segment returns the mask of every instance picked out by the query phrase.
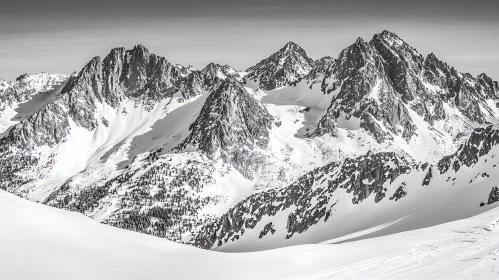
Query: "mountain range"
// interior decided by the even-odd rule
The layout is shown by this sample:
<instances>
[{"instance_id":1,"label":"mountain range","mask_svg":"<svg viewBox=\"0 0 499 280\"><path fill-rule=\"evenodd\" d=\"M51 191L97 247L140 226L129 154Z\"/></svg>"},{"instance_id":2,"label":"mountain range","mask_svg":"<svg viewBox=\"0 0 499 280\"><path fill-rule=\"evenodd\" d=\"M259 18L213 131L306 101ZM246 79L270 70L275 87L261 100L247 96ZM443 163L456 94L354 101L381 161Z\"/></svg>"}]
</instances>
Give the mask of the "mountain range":
<instances>
[{"instance_id":1,"label":"mountain range","mask_svg":"<svg viewBox=\"0 0 499 280\"><path fill-rule=\"evenodd\" d=\"M79 212L102 223L208 249L227 251L249 251L325 241L342 242L426 227L476 215L498 205L497 172L499 145L499 84L484 73L477 76L460 72L431 54L424 56L392 32L382 31L367 42L360 38L335 57L310 58L304 49L292 42L245 71L238 71L230 66L211 63L201 70L172 63L139 45L130 50L115 48L104 58L94 57L80 71L70 74L25 74L13 81L0 81L0 188L24 198L59 208Z\"/></svg>"}]
</instances>

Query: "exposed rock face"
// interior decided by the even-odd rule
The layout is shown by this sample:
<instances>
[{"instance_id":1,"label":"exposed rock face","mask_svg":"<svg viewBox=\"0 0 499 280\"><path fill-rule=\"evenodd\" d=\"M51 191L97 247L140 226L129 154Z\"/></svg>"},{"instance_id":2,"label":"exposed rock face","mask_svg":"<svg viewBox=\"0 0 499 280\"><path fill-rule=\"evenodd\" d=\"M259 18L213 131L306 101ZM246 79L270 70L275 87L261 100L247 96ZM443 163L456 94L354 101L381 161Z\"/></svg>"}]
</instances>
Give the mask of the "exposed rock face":
<instances>
[{"instance_id":1,"label":"exposed rock face","mask_svg":"<svg viewBox=\"0 0 499 280\"><path fill-rule=\"evenodd\" d=\"M218 173L223 173L232 166L240 170L244 176L251 177L253 170L259 169L262 157L258 149L264 150L268 144L272 118L263 105L253 98L237 80L241 74L229 66L212 65L201 71L179 65L172 65L164 58L151 54L142 45L130 50L115 48L104 59L94 58L78 73L73 75L62 90L58 99L44 106L37 112L14 127L7 137L0 140L0 148L2 172L8 173L0 179L0 188L28 197L40 197L43 203L62 208L83 213L102 222L128 229L144 232L186 243L191 235L211 216L200 212L205 207L222 203L225 198L218 195L201 195L203 188L219 184L213 177ZM122 131L111 131L122 116L133 126L135 118L151 118L158 109L158 104L166 104L159 110L171 111L198 98L202 95L208 96L197 117L190 126L190 131L175 151L165 150L161 141L147 150L118 172L113 171L115 165L88 168L81 171L77 169L60 183L50 178L58 175L50 172L58 162L60 146L71 140L72 130L94 134L93 138L108 137L111 142L114 133L119 135ZM133 139L122 138L101 160L126 147ZM214 168L214 163L220 159L228 165L221 170ZM195 146L200 153L187 152L185 148ZM88 161L89 154L80 159L74 158L76 164L81 160ZM220 69L225 76L212 75ZM110 166L112 173L104 176ZM110 147L99 147L96 152ZM143 129L140 125L135 130Z\"/></svg>"},{"instance_id":2,"label":"exposed rock face","mask_svg":"<svg viewBox=\"0 0 499 280\"><path fill-rule=\"evenodd\" d=\"M285 46L268 58L261 61L256 65L246 70L247 74L245 77L246 80L250 80L258 83L259 87L264 90L270 90L285 86L290 85L304 77L312 68L313 64L313 60L307 56L306 52L298 45L292 42L288 42Z\"/></svg>"},{"instance_id":3,"label":"exposed rock face","mask_svg":"<svg viewBox=\"0 0 499 280\"><path fill-rule=\"evenodd\" d=\"M287 215L285 238L290 239L296 234L303 234L319 223L327 223L330 218L344 210L335 207L344 195L335 196L340 189L344 189L354 205L361 204L370 197L376 203L380 203L385 197L388 185L393 190L392 185L395 181L399 182L389 200L393 203L404 203L405 199L399 202L401 198L411 195L409 188L442 188L442 178L448 177L446 184L453 185L455 180L451 180L460 166L465 165L471 168L475 167L479 159L486 156L490 157L489 152L494 147L497 152L499 130L493 126L475 130L469 140L454 154L443 159L439 163L439 169L443 175L437 183L433 183L432 166L426 163L421 165L408 163L393 153L372 153L353 159L347 159L343 162L333 163L316 169L301 177L288 187L266 191L254 194L236 205L220 218L205 226L195 238L195 245L204 248L216 248L228 243L237 242L246 232L256 228L264 228L260 235L265 236L269 230L269 222L278 224L283 215ZM489 197L488 204L498 201L499 193L494 186ZM486 173L481 172L476 177L480 176L484 178L491 177ZM355 215L355 209L350 209L348 213ZM267 224L263 227L262 222L264 217ZM413 178L422 178L419 182ZM454 166L451 171L448 166ZM372 213L373 219L377 214ZM479 150L475 147L484 147ZM418 175L420 172L426 176ZM279 232L278 228L273 234Z\"/></svg>"},{"instance_id":4,"label":"exposed rock face","mask_svg":"<svg viewBox=\"0 0 499 280\"><path fill-rule=\"evenodd\" d=\"M384 59L371 44L359 39L357 42L342 52L336 62L336 79L343 81L340 92L333 100L326 114L321 120L314 134L319 135L327 133L336 134L338 120L342 115L347 121L353 117L360 120L359 126L370 132L375 139L380 142L392 139L392 135L404 135L408 140L414 133L415 127L401 99L393 88L389 77L386 72Z\"/></svg>"},{"instance_id":5,"label":"exposed rock face","mask_svg":"<svg viewBox=\"0 0 499 280\"><path fill-rule=\"evenodd\" d=\"M386 190L382 187L386 181L392 181L410 170L410 166L393 153L380 153L378 154L370 154L353 159L348 159L340 163L332 163L316 169L301 177L289 187L257 193L242 201L232 208L217 221L209 225L196 237L195 245L204 248L211 248L215 246L220 246L224 243L237 240L246 230L255 228L264 216L274 216L280 212L291 207L296 207L288 216L286 229L287 233L286 238L290 238L295 234L304 232L321 220L327 221L332 214L337 201L332 201L332 196L337 188L341 188L352 194L352 203L357 205L372 194L377 202L383 199Z\"/></svg>"},{"instance_id":6,"label":"exposed rock face","mask_svg":"<svg viewBox=\"0 0 499 280\"><path fill-rule=\"evenodd\" d=\"M122 48L115 48L103 59L95 57L76 75L72 76L61 93L62 97L44 107L37 113L30 117L28 121L22 123L13 128L11 141L19 145L25 145L31 142L38 146L43 145L54 145L65 139L69 131L69 119L79 126L91 131L97 127L99 120L94 117L98 104L106 104L115 109L124 99L134 98L138 102L150 107L161 99L173 96L179 90L184 98L189 98L199 93L200 89L204 84L198 73L187 71L169 63L165 58L150 54L148 50L139 45L130 50Z\"/></svg>"},{"instance_id":7,"label":"exposed rock face","mask_svg":"<svg viewBox=\"0 0 499 280\"><path fill-rule=\"evenodd\" d=\"M424 180L423 181L422 186L426 186L430 184L432 177L432 168L430 165L430 168L428 170Z\"/></svg>"},{"instance_id":8,"label":"exposed rock face","mask_svg":"<svg viewBox=\"0 0 499 280\"><path fill-rule=\"evenodd\" d=\"M35 80L26 74L14 82L0 81L0 114L32 100L40 92L59 88L32 111L11 123L12 116L7 118L9 130L0 132L0 188L42 203L82 213L101 222L178 241L209 248L237 241L249 230L256 230L256 240L271 238L296 239L317 225L333 221L346 207L354 212L365 205L413 204L411 193L422 190L435 191L442 182L443 172L449 179L443 183L451 185L458 181L454 174L464 166L472 168L498 144L497 128L487 125L499 117L498 84L485 74L475 77L459 72L432 55L423 56L393 33L384 31L368 42L360 39L340 53L337 58L325 57L313 61L299 45L290 42L271 56L242 73L227 65L211 63L202 70L171 63L140 45L130 50L115 48L104 58L94 57L81 71L70 76L40 74ZM482 170L469 181L494 179L493 171ZM428 150L434 154L430 163L419 164L417 155ZM335 147L343 152L330 156ZM273 220L280 215L284 216L286 221Z\"/></svg>"},{"instance_id":9,"label":"exposed rock face","mask_svg":"<svg viewBox=\"0 0 499 280\"><path fill-rule=\"evenodd\" d=\"M14 81L10 81L0 80L0 115L8 107L30 100L33 95L51 90L56 86L61 85L68 77L67 75L57 74L40 73L38 74L24 74L20 76Z\"/></svg>"},{"instance_id":10,"label":"exposed rock face","mask_svg":"<svg viewBox=\"0 0 499 280\"><path fill-rule=\"evenodd\" d=\"M178 145L177 150L187 149L191 146L197 148L213 159L221 159L234 165L244 175L251 177L252 171L257 168L260 163L258 150L267 147L269 140L269 132L273 119L267 111L265 107L248 94L241 84L232 78L228 78L208 97L197 119L189 128L191 132L183 142Z\"/></svg>"},{"instance_id":11,"label":"exposed rock face","mask_svg":"<svg viewBox=\"0 0 499 280\"><path fill-rule=\"evenodd\" d=\"M335 61L334 66L326 75L335 76L337 80L342 81L340 93L333 99L327 113L322 119L313 135L322 135L328 133L336 135L339 119L358 119L360 127L366 130L379 142L390 140L395 136L400 136L407 141L419 133L411 110L431 126L437 121L444 121L456 114L461 115L469 120L454 126L448 125L447 132L454 138L462 138L464 133L470 133L475 127L488 123L489 119L497 117L497 112L487 100L495 100L499 97L497 89L491 79L485 75L474 77L468 74L462 74L440 61L432 54L424 57L393 33L386 31L376 34L370 42L366 42L361 39L341 53Z\"/></svg>"},{"instance_id":12,"label":"exposed rock face","mask_svg":"<svg viewBox=\"0 0 499 280\"><path fill-rule=\"evenodd\" d=\"M274 228L272 222L265 225L265 226L261 233L260 233L259 237L260 239L264 237L265 236L270 233L273 234L274 234L276 230Z\"/></svg>"},{"instance_id":13,"label":"exposed rock face","mask_svg":"<svg viewBox=\"0 0 499 280\"><path fill-rule=\"evenodd\" d=\"M445 157L438 162L438 168L441 174L451 170L458 172L463 165L469 167L477 163L480 157L488 154L491 149L499 143L499 131L496 126L490 125L483 128L479 128L474 131L466 142L461 145L457 151L453 154Z\"/></svg>"},{"instance_id":14,"label":"exposed rock face","mask_svg":"<svg viewBox=\"0 0 499 280\"><path fill-rule=\"evenodd\" d=\"M212 78L225 79L228 77L231 77L239 80L243 77L242 76L241 72L236 70L227 64L222 66L222 65L215 63L211 62L213 63L208 64L201 72L207 76Z\"/></svg>"},{"instance_id":15,"label":"exposed rock face","mask_svg":"<svg viewBox=\"0 0 499 280\"><path fill-rule=\"evenodd\" d=\"M139 45L128 51L123 48L114 48L110 54L103 59L96 57L86 65L76 78L71 81L65 90L69 96L68 104L70 111L77 124L90 130L96 127L96 122L91 117L97 102L109 105L114 108L125 98L140 98L136 101L151 105L161 99L171 96L180 90L184 98L188 98L196 94L196 87L191 90L182 87L183 83L195 84L196 77L189 77L190 75L195 76L194 71L188 71L176 65L170 64L164 57L160 57L150 53L145 47Z\"/></svg>"},{"instance_id":16,"label":"exposed rock face","mask_svg":"<svg viewBox=\"0 0 499 280\"><path fill-rule=\"evenodd\" d=\"M406 196L407 194L408 193L404 191L404 187L403 185L398 188L397 189L394 193L392 197L390 197L390 200L394 200L397 201L402 198Z\"/></svg>"},{"instance_id":17,"label":"exposed rock face","mask_svg":"<svg viewBox=\"0 0 499 280\"><path fill-rule=\"evenodd\" d=\"M59 144L65 142L71 132L71 124L94 132L99 125L109 126L109 120L96 117L107 106L116 110L123 102L132 100L136 105L143 106L146 111L162 100L172 98L175 94L180 97L179 102L189 99L211 89L214 83L208 82L205 75L193 69L170 64L165 58L150 54L148 50L139 45L130 50L115 48L103 60L96 56L78 73L71 76L56 100L43 106L35 113L13 127L8 134L0 141L1 164L8 173L0 182L0 188L14 190L18 187L35 180L29 180L25 177L37 174L29 171L33 168L38 169L37 165L41 157L41 149L54 148ZM41 81L33 89L24 85L33 79L28 76L23 76L4 92L7 102L14 100L22 101L36 92L47 89L64 80L65 76L52 76L43 74ZM46 167L56 163L48 159ZM125 107L120 112L127 114ZM17 93L16 89L22 89L22 93ZM23 171L31 175L24 176Z\"/></svg>"},{"instance_id":18,"label":"exposed rock face","mask_svg":"<svg viewBox=\"0 0 499 280\"><path fill-rule=\"evenodd\" d=\"M62 104L67 98L65 95L63 98L59 99L52 103L48 104L42 109L22 122L13 127L7 136L3 138L1 143L4 145L15 145L19 148L32 145L34 146L47 145L52 146L64 140L69 131L69 122L67 116L67 110Z\"/></svg>"},{"instance_id":19,"label":"exposed rock face","mask_svg":"<svg viewBox=\"0 0 499 280\"><path fill-rule=\"evenodd\" d=\"M57 89L63 86L69 76L58 74L38 73L40 74L25 74L20 76L14 81L5 81L0 79L0 138L8 134L11 127L35 113L40 108L37 108L56 99L58 94Z\"/></svg>"},{"instance_id":20,"label":"exposed rock face","mask_svg":"<svg viewBox=\"0 0 499 280\"><path fill-rule=\"evenodd\" d=\"M487 200L487 205L489 205L498 201L499 201L499 188L496 187L498 186L494 186L491 191L489 195L488 202Z\"/></svg>"}]
</instances>

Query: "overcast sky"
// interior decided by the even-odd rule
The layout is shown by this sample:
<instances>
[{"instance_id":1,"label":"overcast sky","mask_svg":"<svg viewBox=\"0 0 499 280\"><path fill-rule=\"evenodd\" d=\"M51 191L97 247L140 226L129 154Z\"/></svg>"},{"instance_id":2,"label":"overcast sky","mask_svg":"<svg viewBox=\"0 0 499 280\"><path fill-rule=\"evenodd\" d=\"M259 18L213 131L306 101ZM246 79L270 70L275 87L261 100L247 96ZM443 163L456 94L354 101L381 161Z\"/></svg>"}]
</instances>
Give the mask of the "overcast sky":
<instances>
[{"instance_id":1,"label":"overcast sky","mask_svg":"<svg viewBox=\"0 0 499 280\"><path fill-rule=\"evenodd\" d=\"M94 56L106 56L114 46L130 48L137 44L142 44L155 54L164 56L171 62L202 68L210 62L225 63L239 69L246 69L276 51L288 41L293 41L303 47L313 59L328 55L334 57L359 37L370 40L374 34L386 29L394 32L425 55L431 52L460 71L475 74L484 72L499 81L499 4L497 0L443 0L404 1L400 0L340 0L336 1L314 0L258 0L204 1L184 0L180 1L156 0L43 0L6 0L12 3L0 3L0 77L11 80L23 73L48 72L70 73L79 70Z\"/></svg>"}]
</instances>

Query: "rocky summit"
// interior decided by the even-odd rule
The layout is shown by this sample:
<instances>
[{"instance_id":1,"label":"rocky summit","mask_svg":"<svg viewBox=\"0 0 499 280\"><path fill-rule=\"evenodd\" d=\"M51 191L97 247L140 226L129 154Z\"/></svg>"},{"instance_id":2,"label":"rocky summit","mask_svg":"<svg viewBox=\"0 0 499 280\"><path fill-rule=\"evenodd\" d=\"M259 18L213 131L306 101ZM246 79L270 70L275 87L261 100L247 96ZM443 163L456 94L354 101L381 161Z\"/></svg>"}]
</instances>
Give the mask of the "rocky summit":
<instances>
[{"instance_id":1,"label":"rocky summit","mask_svg":"<svg viewBox=\"0 0 499 280\"><path fill-rule=\"evenodd\" d=\"M476 76L461 72L431 54L423 55L391 31L383 31L368 41L360 38L338 54L312 60L300 46L291 42L247 70L241 72L230 66L211 63L201 70L169 62L166 58L151 53L141 44L131 49L115 48L104 58L94 57L78 72L68 75L43 73L22 75L14 81L0 81L0 188L30 200L83 214L103 223L209 249L228 251L248 251L327 241L334 243L409 230L469 217L498 205L497 175L499 144L499 84L486 74Z\"/></svg>"}]
</instances>

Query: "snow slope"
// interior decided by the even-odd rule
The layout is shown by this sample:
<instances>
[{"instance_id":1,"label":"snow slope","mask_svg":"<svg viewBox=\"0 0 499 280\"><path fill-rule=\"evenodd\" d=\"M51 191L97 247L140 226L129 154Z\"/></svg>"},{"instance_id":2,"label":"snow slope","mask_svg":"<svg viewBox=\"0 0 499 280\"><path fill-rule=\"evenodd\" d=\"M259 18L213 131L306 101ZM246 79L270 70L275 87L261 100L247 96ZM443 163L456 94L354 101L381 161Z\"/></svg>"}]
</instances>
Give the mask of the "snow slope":
<instances>
[{"instance_id":1,"label":"snow slope","mask_svg":"<svg viewBox=\"0 0 499 280\"><path fill-rule=\"evenodd\" d=\"M14 81L5 81L0 78L0 138L6 135L11 127L17 123L25 119L36 112L45 105L55 100L65 84L69 76L60 74L36 73L38 74L23 74Z\"/></svg>"},{"instance_id":2,"label":"snow slope","mask_svg":"<svg viewBox=\"0 0 499 280\"><path fill-rule=\"evenodd\" d=\"M215 222L205 227L196 238L196 244L201 247L233 252L261 250L301 244L312 244L332 239L338 242L347 240L362 239L426 227L470 217L483 212L487 209L479 206L483 202L487 202L499 179L499 161L497 156L499 152L499 131L496 125L475 131L456 153L444 158L433 165L415 165L408 163L393 153L369 153L360 157L326 165L308 173L286 188L274 189L256 193L237 204ZM499 206L492 198L492 207Z\"/></svg>"},{"instance_id":3,"label":"snow slope","mask_svg":"<svg viewBox=\"0 0 499 280\"><path fill-rule=\"evenodd\" d=\"M347 256L347 261L339 261L344 264L321 271L290 278L295 279L321 280L330 279L481 279L497 279L499 275L499 220L497 216L498 210L494 209L478 216L433 227L344 244L334 245L340 250L344 247L352 249L353 255L364 253L366 248L380 255L364 260L346 264L352 256ZM353 247L362 247L357 250Z\"/></svg>"},{"instance_id":4,"label":"snow slope","mask_svg":"<svg viewBox=\"0 0 499 280\"><path fill-rule=\"evenodd\" d=\"M60 279L278 279L421 279L425 278L440 279L496 279L499 268L496 258L499 246L498 208L468 219L456 221L434 227L371 239L340 244L303 245L253 253L232 254L207 251L161 239L100 224L80 214L68 212L27 201L0 190L0 249L0 278L7 280Z\"/></svg>"},{"instance_id":5,"label":"snow slope","mask_svg":"<svg viewBox=\"0 0 499 280\"><path fill-rule=\"evenodd\" d=\"M325 57L313 61L302 48L291 42L269 57L242 73L227 65L211 63L201 71L169 62L166 58L152 54L141 44L129 50L115 48L104 58L94 58L65 82L66 86L54 86L50 94L39 96L37 106L26 106L31 102L21 103L22 119L16 120L10 115L0 121L0 160L0 188L34 201L84 214L100 222L189 244L203 227L222 217L232 207L251 196L286 187L316 171L369 153L392 152L408 161L432 163L457 149L475 129L493 122L498 116L499 85L484 74L475 77L458 72L432 55L425 57L392 33L385 30L368 42L360 39L340 53L336 59ZM371 230L399 220L414 210L420 189L430 189L420 199L434 199L435 189L444 196L453 189L446 188L418 188L422 182L411 182L407 187L410 198L405 198L394 207L387 197L401 192L397 182L387 187L384 179L374 183L372 176L355 182L363 189L351 187L328 193L326 182L302 185L300 195L310 187L325 196L309 195L308 221L302 217L290 235L303 230L303 224L316 224L326 213L333 230L319 232L315 238L301 237L309 234L293 235L293 242L275 242L273 246L315 242ZM364 200L374 189L376 202L370 198L357 208L390 212L372 219L364 216L351 220L329 211L348 213L355 202L345 189L353 190L357 199ZM296 209L287 206L301 202L293 199L281 205L287 205L279 220L278 233L265 236L265 242L273 243L271 236L285 237L286 218ZM28 98L34 93L26 86L17 91L6 91L9 97L0 106ZM271 230L273 225L259 224L254 232L247 231L243 239ZM350 168L347 174L376 173L376 170ZM260 201L254 200L246 205L248 212L260 208ZM471 210L468 214L459 213L439 221L443 222L473 214ZM412 180L413 174L423 178L427 171L418 170L405 178ZM273 208L280 204L265 198L266 207ZM317 202L321 203L316 214L309 216ZM0 81L0 92L10 83ZM323 173L321 177L334 181L333 176ZM28 80L29 76L21 76L17 82ZM347 220L343 227L333 224ZM326 210L323 199L329 200Z\"/></svg>"}]
</instances>

